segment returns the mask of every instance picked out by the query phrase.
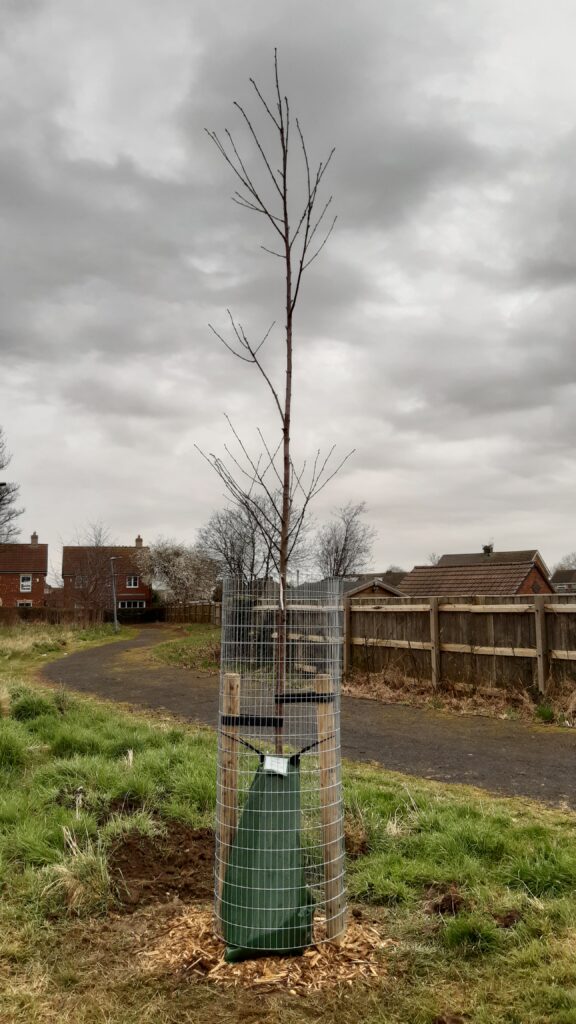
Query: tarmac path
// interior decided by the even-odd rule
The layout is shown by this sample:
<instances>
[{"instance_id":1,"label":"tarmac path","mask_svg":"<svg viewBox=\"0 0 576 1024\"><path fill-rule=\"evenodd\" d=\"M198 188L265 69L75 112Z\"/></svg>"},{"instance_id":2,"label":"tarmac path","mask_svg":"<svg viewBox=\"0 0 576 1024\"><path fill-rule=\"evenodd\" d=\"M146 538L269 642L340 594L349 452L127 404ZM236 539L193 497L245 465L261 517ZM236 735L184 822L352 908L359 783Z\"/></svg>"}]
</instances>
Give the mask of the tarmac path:
<instances>
[{"instance_id":1,"label":"tarmac path","mask_svg":"<svg viewBox=\"0 0 576 1024\"><path fill-rule=\"evenodd\" d=\"M566 804L576 809L576 731L476 716L460 716L396 704L385 704L345 695L342 699L341 730L343 756L356 761L373 761L389 769L429 779L476 786L503 795L525 796L553 804ZM216 727L218 707L218 677L152 662L151 648L177 635L163 626L142 627L136 638L80 651L47 664L40 673L45 679L75 691L146 708L164 710L184 718Z\"/></svg>"}]
</instances>

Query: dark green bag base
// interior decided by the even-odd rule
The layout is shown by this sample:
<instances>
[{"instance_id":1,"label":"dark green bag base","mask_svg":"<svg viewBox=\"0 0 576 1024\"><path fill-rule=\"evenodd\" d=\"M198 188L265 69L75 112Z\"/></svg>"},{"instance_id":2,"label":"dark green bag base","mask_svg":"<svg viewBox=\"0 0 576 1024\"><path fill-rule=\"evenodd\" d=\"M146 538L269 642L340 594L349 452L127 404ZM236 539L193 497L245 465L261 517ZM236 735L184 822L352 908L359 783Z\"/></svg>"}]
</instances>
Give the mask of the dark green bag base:
<instances>
[{"instance_id":1,"label":"dark green bag base","mask_svg":"<svg viewBox=\"0 0 576 1024\"><path fill-rule=\"evenodd\" d=\"M227 947L225 952L224 959L226 963L236 963L245 960L272 956L281 957L290 957L301 956L307 947L290 950L284 950L280 951L276 950L234 947Z\"/></svg>"},{"instance_id":2,"label":"dark green bag base","mask_svg":"<svg viewBox=\"0 0 576 1024\"><path fill-rule=\"evenodd\" d=\"M253 780L243 809L226 870L220 909L224 937L227 943L225 961L232 962L271 955L284 956L300 955L312 943L313 897L305 881L303 856L300 838L300 775L298 763L289 763L286 776L264 771L262 761Z\"/></svg>"}]
</instances>

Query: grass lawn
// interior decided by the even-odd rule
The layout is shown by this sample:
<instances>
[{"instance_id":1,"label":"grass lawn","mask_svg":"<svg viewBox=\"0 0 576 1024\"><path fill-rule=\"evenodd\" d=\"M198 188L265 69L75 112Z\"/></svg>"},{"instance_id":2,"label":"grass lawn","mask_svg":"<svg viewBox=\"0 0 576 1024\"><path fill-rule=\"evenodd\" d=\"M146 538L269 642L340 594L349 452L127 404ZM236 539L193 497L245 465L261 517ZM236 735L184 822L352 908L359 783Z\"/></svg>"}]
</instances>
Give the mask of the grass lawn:
<instances>
[{"instance_id":1,"label":"grass lawn","mask_svg":"<svg viewBox=\"0 0 576 1024\"><path fill-rule=\"evenodd\" d=\"M155 647L153 657L166 664L197 671L212 673L217 673L219 668L220 644L220 627L208 624L193 624L183 627L184 636Z\"/></svg>"},{"instance_id":2,"label":"grass lawn","mask_svg":"<svg viewBox=\"0 0 576 1024\"><path fill-rule=\"evenodd\" d=\"M167 850L170 835L177 837L186 867L186 835L208 835L215 804L215 738L210 731L170 720L135 716L103 704L38 685L33 676L38 665L58 652L111 638L109 634L28 628L18 631L0 630L0 1016L1 1024L180 1024L233 1022L415 1024L576 1024L576 816L521 800L494 799L474 790L419 781L367 766L347 765L345 771L350 890L355 918L373 923L394 942L383 950L381 977L372 984L327 990L304 997L285 990L235 992L170 969L149 970L145 951L157 944L183 906L144 877L149 849ZM131 907L126 905L118 851L129 849L140 857Z\"/></svg>"}]
</instances>

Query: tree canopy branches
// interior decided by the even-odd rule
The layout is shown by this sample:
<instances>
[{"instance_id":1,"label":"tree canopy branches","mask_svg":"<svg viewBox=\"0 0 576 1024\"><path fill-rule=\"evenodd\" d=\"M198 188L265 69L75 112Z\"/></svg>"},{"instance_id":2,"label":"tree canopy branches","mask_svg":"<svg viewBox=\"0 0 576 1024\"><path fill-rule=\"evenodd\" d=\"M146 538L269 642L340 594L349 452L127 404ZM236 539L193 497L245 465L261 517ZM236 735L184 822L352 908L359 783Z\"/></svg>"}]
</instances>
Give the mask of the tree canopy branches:
<instances>
[{"instance_id":1,"label":"tree canopy branches","mask_svg":"<svg viewBox=\"0 0 576 1024\"><path fill-rule=\"evenodd\" d=\"M257 128L255 120L242 104L235 102L253 148L250 160L245 157L232 133L226 128L223 134L207 129L207 134L232 172L237 186L231 198L238 206L263 216L274 236L274 244L262 244L262 250L283 262L285 331L284 338L285 373L283 389L276 385L263 361L262 350L272 331L274 323L256 340L252 340L242 324L227 310L230 328L229 339L211 323L209 328L225 348L239 359L255 366L270 393L280 421L281 437L271 442L258 430L262 451L254 457L229 419L234 443L225 447L225 457L201 452L221 479L229 496L260 535L268 538L268 560L280 579L282 593L286 585L289 560L294 556L310 503L340 469L349 456L334 460L334 447L323 457L319 450L308 463L296 467L291 454L291 434L294 313L305 271L322 251L335 225L336 217L329 217L332 199L321 194L326 173L333 156L334 148L313 169L299 119L293 121L289 103L280 86L277 51L274 52L274 98L268 100L254 79L250 79L264 122L264 130ZM291 127L294 122L297 135L296 156L300 158L300 180L295 175L290 157ZM271 129L277 144L269 146L263 142L266 127ZM258 183L250 161L254 155L264 183Z\"/></svg>"},{"instance_id":2,"label":"tree canopy branches","mask_svg":"<svg viewBox=\"0 0 576 1024\"><path fill-rule=\"evenodd\" d=\"M24 509L17 507L19 492L19 485L5 481L0 481L0 543L14 542L20 533L15 521L23 514ZM6 441L2 427L0 427L0 472L8 466L12 457L8 451Z\"/></svg>"}]
</instances>

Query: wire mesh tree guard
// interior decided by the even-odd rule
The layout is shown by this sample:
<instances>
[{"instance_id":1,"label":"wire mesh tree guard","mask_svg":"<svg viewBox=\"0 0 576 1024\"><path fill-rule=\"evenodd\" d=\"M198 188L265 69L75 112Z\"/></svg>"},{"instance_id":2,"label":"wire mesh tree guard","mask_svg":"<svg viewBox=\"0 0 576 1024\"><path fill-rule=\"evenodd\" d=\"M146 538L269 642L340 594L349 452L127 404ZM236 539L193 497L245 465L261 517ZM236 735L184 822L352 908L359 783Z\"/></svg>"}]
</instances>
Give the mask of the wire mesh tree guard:
<instances>
[{"instance_id":1,"label":"wire mesh tree guard","mask_svg":"<svg viewBox=\"0 0 576 1024\"><path fill-rule=\"evenodd\" d=\"M298 953L315 943L342 939L346 925L343 817L340 746L340 692L343 631L342 584L337 580L307 583L281 593L280 584L269 580L247 584L228 578L223 590L215 890L216 916L220 934L227 944L226 958L231 961L269 953Z\"/></svg>"}]
</instances>

